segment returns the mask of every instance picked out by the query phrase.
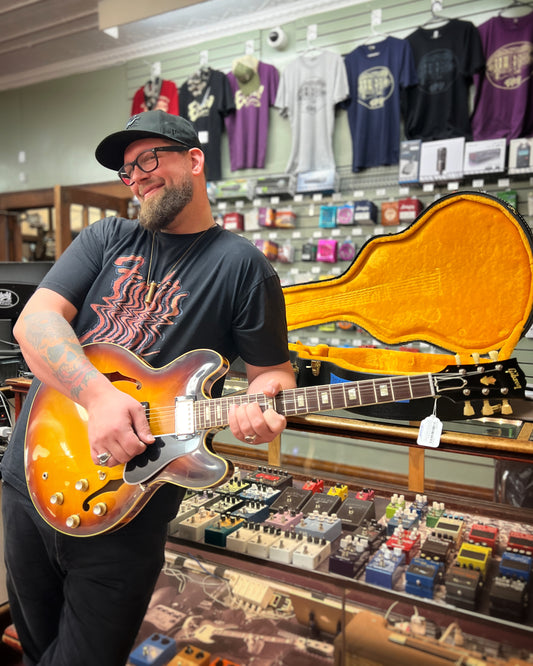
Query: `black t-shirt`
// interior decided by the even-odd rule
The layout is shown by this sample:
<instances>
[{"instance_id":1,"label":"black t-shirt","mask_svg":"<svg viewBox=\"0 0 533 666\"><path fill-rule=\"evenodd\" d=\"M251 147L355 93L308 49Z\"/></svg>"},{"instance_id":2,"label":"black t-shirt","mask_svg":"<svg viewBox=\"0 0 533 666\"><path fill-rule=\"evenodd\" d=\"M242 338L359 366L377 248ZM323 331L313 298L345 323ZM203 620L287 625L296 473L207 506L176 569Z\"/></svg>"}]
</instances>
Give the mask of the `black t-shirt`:
<instances>
[{"instance_id":1,"label":"black t-shirt","mask_svg":"<svg viewBox=\"0 0 533 666\"><path fill-rule=\"evenodd\" d=\"M221 176L221 139L224 128L224 117L235 109L233 93L228 78L224 72L208 68L204 68L188 79L179 88L180 114L192 122L199 135L200 140L206 159L206 175L209 180L219 180Z\"/></svg>"},{"instance_id":2,"label":"black t-shirt","mask_svg":"<svg viewBox=\"0 0 533 666\"><path fill-rule=\"evenodd\" d=\"M472 22L454 19L443 26L434 28L419 28L407 37L413 53L419 84L405 90L404 101L405 135L409 139L434 140L464 136L469 141L472 137L469 108L469 90L474 73L483 68L484 56L479 32Z\"/></svg>"},{"instance_id":3,"label":"black t-shirt","mask_svg":"<svg viewBox=\"0 0 533 666\"><path fill-rule=\"evenodd\" d=\"M111 216L84 229L48 273L41 285L63 295L79 310L72 326L82 343L109 342L121 345L140 356L153 367L163 367L187 351L204 348L215 350L231 362L239 357L249 364L260 366L276 365L288 361L287 327L283 295L277 275L262 253L247 240L217 226L200 235L156 234L152 250L152 235L133 221ZM24 483L23 458L24 434L34 386L25 403L2 463L2 475L9 482L20 487ZM151 255L150 280L160 283L151 304L144 303ZM222 387L220 381L212 394L219 394Z\"/></svg>"}]
</instances>

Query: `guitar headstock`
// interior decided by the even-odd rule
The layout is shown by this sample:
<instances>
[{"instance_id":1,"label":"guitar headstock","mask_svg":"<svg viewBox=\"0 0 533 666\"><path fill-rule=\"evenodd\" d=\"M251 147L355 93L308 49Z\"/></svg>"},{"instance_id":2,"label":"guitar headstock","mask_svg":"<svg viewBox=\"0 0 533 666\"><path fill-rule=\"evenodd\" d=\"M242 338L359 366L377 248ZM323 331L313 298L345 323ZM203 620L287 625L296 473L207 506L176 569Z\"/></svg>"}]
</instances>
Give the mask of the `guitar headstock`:
<instances>
[{"instance_id":1,"label":"guitar headstock","mask_svg":"<svg viewBox=\"0 0 533 666\"><path fill-rule=\"evenodd\" d=\"M457 402L465 402L465 415L473 415L473 410L469 401L478 399L485 401L482 411L482 415L491 415L496 409L488 403L489 399L502 401L501 414L511 414L512 410L508 402L509 398L523 397L526 386L526 377L514 358L506 360L468 365L449 365L440 373L434 375L436 395L441 395Z\"/></svg>"}]
</instances>

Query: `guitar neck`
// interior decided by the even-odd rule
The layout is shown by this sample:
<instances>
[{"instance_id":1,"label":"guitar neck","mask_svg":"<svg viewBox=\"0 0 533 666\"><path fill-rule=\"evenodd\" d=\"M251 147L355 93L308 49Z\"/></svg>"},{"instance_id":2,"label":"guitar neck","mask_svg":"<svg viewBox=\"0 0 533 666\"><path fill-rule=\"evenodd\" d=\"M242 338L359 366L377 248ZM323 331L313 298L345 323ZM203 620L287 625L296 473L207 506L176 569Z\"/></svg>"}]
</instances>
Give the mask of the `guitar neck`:
<instances>
[{"instance_id":1,"label":"guitar neck","mask_svg":"<svg viewBox=\"0 0 533 666\"><path fill-rule=\"evenodd\" d=\"M262 394L245 394L209 400L202 400L195 403L194 414L196 429L203 430L211 428L224 427L228 425L228 413L231 406L254 403L259 403L263 412L270 407L284 416L304 415L317 412L408 400L434 396L435 389L432 374L392 377L334 384L283 390L272 399Z\"/></svg>"}]
</instances>

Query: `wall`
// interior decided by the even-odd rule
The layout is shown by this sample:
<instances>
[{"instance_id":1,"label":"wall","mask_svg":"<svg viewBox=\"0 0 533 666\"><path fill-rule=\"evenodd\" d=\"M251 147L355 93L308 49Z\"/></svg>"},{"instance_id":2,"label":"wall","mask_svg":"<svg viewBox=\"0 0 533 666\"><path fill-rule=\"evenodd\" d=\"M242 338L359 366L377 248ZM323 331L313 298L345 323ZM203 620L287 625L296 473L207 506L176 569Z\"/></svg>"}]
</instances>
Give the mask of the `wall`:
<instances>
[{"instance_id":1,"label":"wall","mask_svg":"<svg viewBox=\"0 0 533 666\"><path fill-rule=\"evenodd\" d=\"M113 180L113 175L94 161L94 148L103 136L122 127L130 112L132 95L149 77L150 63L144 58L103 70L56 80L0 93L0 105L3 121L0 125L0 141L3 151L0 167L0 192L38 189L58 184L67 185L92 183ZM247 40L253 40L257 57L277 66L280 70L306 46L307 26L315 22L318 27L317 47L330 49L342 54L349 52L363 41L370 31L370 18L372 9L382 9L382 30L402 39L430 17L431 0L399 1L395 0L369 1L346 8L306 17L283 26L290 39L286 51L278 52L267 45L268 29L257 29L184 48L154 55L152 61L161 61L163 78L171 79L179 86L199 65L199 52L207 49L210 67L228 72L234 59L243 54ZM271 136L265 171L272 173L283 172L288 158L290 143L289 123L272 110ZM508 3L493 0L471 0L467 3L455 0L444 3L443 16L469 19L477 25L483 22ZM337 162L341 170L349 170L351 155L349 132L345 111L339 112L335 130L334 144ZM224 141L224 177L230 177L227 145ZM366 177L383 180L383 170L372 170ZM24 165L18 164L18 152L26 151L27 161ZM250 175L247 170L236 175ZM25 173L25 180L21 180L20 173ZM277 24L273 16L272 27Z\"/></svg>"}]
</instances>

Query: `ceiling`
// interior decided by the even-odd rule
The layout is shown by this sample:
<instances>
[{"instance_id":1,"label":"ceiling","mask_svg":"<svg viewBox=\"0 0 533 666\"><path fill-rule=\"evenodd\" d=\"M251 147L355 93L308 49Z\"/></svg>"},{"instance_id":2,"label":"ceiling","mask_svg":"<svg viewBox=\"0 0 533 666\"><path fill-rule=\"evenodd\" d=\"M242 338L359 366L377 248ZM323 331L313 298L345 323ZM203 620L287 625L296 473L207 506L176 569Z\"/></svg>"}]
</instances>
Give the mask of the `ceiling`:
<instances>
[{"instance_id":1,"label":"ceiling","mask_svg":"<svg viewBox=\"0 0 533 666\"><path fill-rule=\"evenodd\" d=\"M209 39L253 29L274 27L282 23L325 10L323 0L153 0L100 0L107 5L113 3L129 8L122 12L125 21L143 11L158 11L162 5L181 7L165 13L118 25L118 39L100 29L99 14L99 0L3 0L0 7L0 91L24 86L77 73L97 70L136 58L175 49L178 42L182 46L203 42ZM328 10L357 4L368 0L328 0Z\"/></svg>"}]
</instances>

